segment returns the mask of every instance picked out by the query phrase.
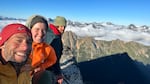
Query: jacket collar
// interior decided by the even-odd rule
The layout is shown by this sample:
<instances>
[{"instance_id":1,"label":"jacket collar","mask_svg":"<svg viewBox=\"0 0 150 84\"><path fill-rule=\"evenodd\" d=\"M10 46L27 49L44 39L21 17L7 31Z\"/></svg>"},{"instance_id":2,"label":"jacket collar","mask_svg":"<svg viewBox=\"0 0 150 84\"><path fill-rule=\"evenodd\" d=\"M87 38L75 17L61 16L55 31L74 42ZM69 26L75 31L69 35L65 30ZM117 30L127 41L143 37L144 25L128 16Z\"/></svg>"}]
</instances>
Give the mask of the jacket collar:
<instances>
[{"instance_id":1,"label":"jacket collar","mask_svg":"<svg viewBox=\"0 0 150 84\"><path fill-rule=\"evenodd\" d=\"M60 35L62 34L58 31L57 27L52 24L49 24L49 28L52 30L55 35Z\"/></svg>"}]
</instances>

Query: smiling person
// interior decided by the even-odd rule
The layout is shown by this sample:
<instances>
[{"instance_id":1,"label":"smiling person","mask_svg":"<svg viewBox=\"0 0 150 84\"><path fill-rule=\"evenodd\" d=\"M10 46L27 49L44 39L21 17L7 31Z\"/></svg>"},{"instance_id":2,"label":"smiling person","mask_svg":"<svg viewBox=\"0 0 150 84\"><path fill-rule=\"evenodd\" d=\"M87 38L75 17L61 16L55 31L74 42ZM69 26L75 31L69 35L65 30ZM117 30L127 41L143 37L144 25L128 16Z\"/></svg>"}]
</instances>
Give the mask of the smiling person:
<instances>
[{"instance_id":1,"label":"smiling person","mask_svg":"<svg viewBox=\"0 0 150 84\"><path fill-rule=\"evenodd\" d=\"M45 42L51 45L54 49L56 53L57 58L57 62L51 67L47 68L47 70L49 70L55 73L57 82L58 84L62 84L63 82L63 77L64 79L62 72L61 73L60 63L60 59L62 54L63 48L63 44L61 38L63 33L64 33L67 23L67 21L64 17L60 16L56 16L56 18L54 20L54 24L49 24L49 28L46 34L46 37Z\"/></svg>"},{"instance_id":2,"label":"smiling person","mask_svg":"<svg viewBox=\"0 0 150 84\"><path fill-rule=\"evenodd\" d=\"M21 71L21 68L24 67L25 64L27 60L31 50L31 35L30 31L27 27L23 25L18 23L13 23L15 24L10 24L4 27L2 30L0 34L0 84L30 84L30 78L29 74L27 75L22 75L27 72L25 71ZM24 80L27 79L27 81Z\"/></svg>"},{"instance_id":3,"label":"smiling person","mask_svg":"<svg viewBox=\"0 0 150 84\"><path fill-rule=\"evenodd\" d=\"M32 61L32 63L31 64L34 69L33 82L33 84L35 83L36 84L55 84L53 83L52 83L54 79L52 78L54 77L52 73L51 72L46 70L46 68L51 67L54 63L55 65L56 60L57 60L55 52L53 48L49 45L44 42L45 37L47 29L48 29L48 23L46 19L42 16L38 15L34 15L32 16L27 19L26 25L29 29L30 28L32 36L33 41L32 46L32 51L30 57L30 58ZM45 72L45 74L46 76L42 76L44 77L42 78L37 77L42 73L44 72L42 71L47 72L47 73L47 75ZM52 80L49 80L50 79Z\"/></svg>"}]
</instances>

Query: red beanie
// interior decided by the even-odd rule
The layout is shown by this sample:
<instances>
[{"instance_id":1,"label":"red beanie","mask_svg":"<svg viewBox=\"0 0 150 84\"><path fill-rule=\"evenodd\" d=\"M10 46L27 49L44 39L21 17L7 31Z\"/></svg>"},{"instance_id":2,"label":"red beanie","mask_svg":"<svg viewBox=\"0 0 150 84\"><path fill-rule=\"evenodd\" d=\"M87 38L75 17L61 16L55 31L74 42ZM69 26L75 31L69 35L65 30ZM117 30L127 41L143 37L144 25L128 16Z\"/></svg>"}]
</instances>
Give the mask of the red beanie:
<instances>
[{"instance_id":1,"label":"red beanie","mask_svg":"<svg viewBox=\"0 0 150 84\"><path fill-rule=\"evenodd\" d=\"M10 24L6 26L1 30L0 37L0 46L2 46L2 44L6 41L13 35L17 33L27 33L30 37L31 35L31 33L29 29L24 25L19 23L14 23L16 24Z\"/></svg>"}]
</instances>

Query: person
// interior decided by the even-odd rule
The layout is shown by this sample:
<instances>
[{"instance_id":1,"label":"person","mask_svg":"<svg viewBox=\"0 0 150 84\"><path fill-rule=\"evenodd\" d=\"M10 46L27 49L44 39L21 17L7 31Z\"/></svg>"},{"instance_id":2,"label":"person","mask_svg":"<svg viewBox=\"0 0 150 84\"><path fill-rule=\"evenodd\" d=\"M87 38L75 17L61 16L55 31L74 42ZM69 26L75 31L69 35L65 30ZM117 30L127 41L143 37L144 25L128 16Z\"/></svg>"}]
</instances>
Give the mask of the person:
<instances>
[{"instance_id":1,"label":"person","mask_svg":"<svg viewBox=\"0 0 150 84\"><path fill-rule=\"evenodd\" d=\"M57 84L62 84L63 80L63 76L61 72L60 64L60 60L62 53L63 49L63 45L62 42L61 37L64 32L66 25L67 22L65 18L61 16L56 16L56 18L54 20L54 24L49 24L49 29L47 30L45 42L51 45L54 49L56 53L57 59L56 63L51 67L50 66L47 70L53 71L55 73L57 82L59 83Z\"/></svg>"},{"instance_id":2,"label":"person","mask_svg":"<svg viewBox=\"0 0 150 84\"><path fill-rule=\"evenodd\" d=\"M24 67L28 58L31 50L31 46L32 42L31 39L31 35L30 31L25 25L18 23L12 23L14 24L9 24L4 27L1 31L0 36L0 84L30 84L30 76L27 71L20 70Z\"/></svg>"},{"instance_id":3,"label":"person","mask_svg":"<svg viewBox=\"0 0 150 84\"><path fill-rule=\"evenodd\" d=\"M27 27L30 28L32 36L33 41L32 46L32 51L30 57L32 61L32 63L31 64L34 69L33 72L35 79L38 79L36 78L40 73L41 71L45 71L47 69L45 68L51 67L54 63L55 65L56 60L57 60L55 52L53 48L49 45L44 42L46 32L48 28L48 23L46 19L42 16L38 15L33 15L27 19L26 24ZM44 80L40 82L42 83L43 82L43 83L46 82L49 84L54 84L47 81L44 81L46 79L42 79L40 80ZM39 83L39 80L33 80L33 83L37 84L38 83ZM51 78L54 76L50 76ZM51 73L50 75L52 75ZM35 83L36 81L37 83Z\"/></svg>"}]
</instances>

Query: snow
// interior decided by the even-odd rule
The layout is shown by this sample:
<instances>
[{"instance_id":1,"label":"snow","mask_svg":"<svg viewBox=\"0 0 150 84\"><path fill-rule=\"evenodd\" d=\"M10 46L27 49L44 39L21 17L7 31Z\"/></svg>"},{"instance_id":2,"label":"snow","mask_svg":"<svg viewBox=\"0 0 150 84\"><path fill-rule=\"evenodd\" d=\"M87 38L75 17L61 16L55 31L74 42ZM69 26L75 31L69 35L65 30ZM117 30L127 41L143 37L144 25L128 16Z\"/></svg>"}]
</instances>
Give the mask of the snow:
<instances>
[{"instance_id":1,"label":"snow","mask_svg":"<svg viewBox=\"0 0 150 84\"><path fill-rule=\"evenodd\" d=\"M95 28L94 29L93 24L86 25L82 26L83 27L77 25L75 26L71 25L67 25L65 32L66 31L71 31L78 35L79 36L89 36L93 37L97 40L104 40L109 41L119 39L127 42L131 41L135 41L136 42L141 43L147 46L150 46L150 32L146 32L141 30L145 28L138 27L137 30L137 31L130 29L126 26L119 25L99 23L99 24L103 26L99 27L99 26ZM25 21L13 20L0 20L0 30L6 25L10 23L20 23L25 24ZM147 31L150 31L149 27ZM82 22L81 24L83 24Z\"/></svg>"},{"instance_id":2,"label":"snow","mask_svg":"<svg viewBox=\"0 0 150 84\"><path fill-rule=\"evenodd\" d=\"M112 26L108 25L108 27L105 23L105 25L102 25L105 27L97 28L98 29L91 27L93 26L89 25L85 27L80 28L78 27L74 27L70 25L68 26L67 27L65 31L72 31L78 35L81 36L89 36L93 37L97 40L104 40L109 41L119 39L127 42L132 41L134 41L145 45L150 46L150 33L141 31L139 30L143 30L139 27L140 28L136 31L132 30L126 27L120 26L118 25L117 27L116 25L114 26L110 25Z\"/></svg>"}]
</instances>

